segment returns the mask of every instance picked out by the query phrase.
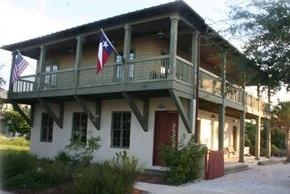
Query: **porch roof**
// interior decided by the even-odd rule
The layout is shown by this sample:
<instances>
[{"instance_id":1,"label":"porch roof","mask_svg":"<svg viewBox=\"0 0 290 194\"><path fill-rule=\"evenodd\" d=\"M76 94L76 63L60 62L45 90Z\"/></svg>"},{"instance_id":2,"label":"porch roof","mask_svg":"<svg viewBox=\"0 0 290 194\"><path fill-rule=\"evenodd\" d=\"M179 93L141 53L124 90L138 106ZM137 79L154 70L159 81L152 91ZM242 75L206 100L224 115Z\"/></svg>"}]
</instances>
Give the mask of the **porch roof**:
<instances>
[{"instance_id":1,"label":"porch roof","mask_svg":"<svg viewBox=\"0 0 290 194\"><path fill-rule=\"evenodd\" d=\"M116 26L124 25L125 23L129 23L144 19L162 15L168 15L172 13L177 13L186 19L198 30L203 34L209 32L216 34L216 40L222 41L224 46L229 48L239 53L239 51L209 26L205 22L203 18L197 13L188 5L184 1L180 0L143 9L132 12L127 13L105 19L74 27L57 32L49 34L39 37L12 44L2 46L2 49L12 51L17 49L21 50L23 48L31 47L37 45L41 45L51 41L60 40L69 37L74 37L78 35L83 34L90 32L97 32L101 28L108 28ZM29 53L24 53L31 57Z\"/></svg>"}]
</instances>

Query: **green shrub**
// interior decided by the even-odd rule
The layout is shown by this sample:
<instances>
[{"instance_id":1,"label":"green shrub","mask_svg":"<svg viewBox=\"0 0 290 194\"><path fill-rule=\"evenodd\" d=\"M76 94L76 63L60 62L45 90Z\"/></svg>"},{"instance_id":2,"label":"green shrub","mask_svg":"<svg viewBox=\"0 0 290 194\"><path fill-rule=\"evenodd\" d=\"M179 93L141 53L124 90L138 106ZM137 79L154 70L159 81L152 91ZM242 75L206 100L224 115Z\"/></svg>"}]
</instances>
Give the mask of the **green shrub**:
<instances>
[{"instance_id":1,"label":"green shrub","mask_svg":"<svg viewBox=\"0 0 290 194\"><path fill-rule=\"evenodd\" d=\"M93 152L99 149L101 145L100 144L100 138L99 136L97 137L91 137L85 142L82 141L81 137L70 139L70 144L68 144L65 148L67 153L75 163L81 163L84 165L89 165L89 164L93 158Z\"/></svg>"},{"instance_id":2,"label":"green shrub","mask_svg":"<svg viewBox=\"0 0 290 194\"><path fill-rule=\"evenodd\" d=\"M60 161L43 160L39 160L35 157L26 152L1 151L1 179L2 187L28 188L33 189L40 189L64 183L71 181L72 174L70 166Z\"/></svg>"},{"instance_id":3,"label":"green shrub","mask_svg":"<svg viewBox=\"0 0 290 194\"><path fill-rule=\"evenodd\" d=\"M73 161L72 155L71 157L67 152L63 151L59 152L58 152L57 156L54 157L55 161L63 162L65 164L71 164Z\"/></svg>"},{"instance_id":4,"label":"green shrub","mask_svg":"<svg viewBox=\"0 0 290 194\"><path fill-rule=\"evenodd\" d=\"M82 193L91 194L124 194L131 193L136 175L137 160L133 157L128 157L126 152L121 152L123 153L118 153L111 163L107 162L103 164L96 164L82 168L79 173L75 174L73 183L71 193L78 194L84 194Z\"/></svg>"},{"instance_id":5,"label":"green shrub","mask_svg":"<svg viewBox=\"0 0 290 194\"><path fill-rule=\"evenodd\" d=\"M180 184L197 179L200 174L201 168L201 161L204 157L207 152L207 148L202 145L194 143L194 138L191 138L187 144L184 144L184 137L178 144L174 143L171 145L178 145L176 146L166 145L162 145L160 154L165 166L170 168L165 174L165 179L167 183L172 184L176 184L176 185Z\"/></svg>"},{"instance_id":6,"label":"green shrub","mask_svg":"<svg viewBox=\"0 0 290 194\"><path fill-rule=\"evenodd\" d=\"M277 145L272 144L271 147L271 155L274 156L280 157L285 156L286 156L286 150L285 149L281 149L276 146Z\"/></svg>"},{"instance_id":7,"label":"green shrub","mask_svg":"<svg viewBox=\"0 0 290 194\"><path fill-rule=\"evenodd\" d=\"M0 171L2 183L7 180L13 177L26 171L32 170L37 164L37 158L24 151L20 152L21 151L1 151L0 154L1 160Z\"/></svg>"}]
</instances>

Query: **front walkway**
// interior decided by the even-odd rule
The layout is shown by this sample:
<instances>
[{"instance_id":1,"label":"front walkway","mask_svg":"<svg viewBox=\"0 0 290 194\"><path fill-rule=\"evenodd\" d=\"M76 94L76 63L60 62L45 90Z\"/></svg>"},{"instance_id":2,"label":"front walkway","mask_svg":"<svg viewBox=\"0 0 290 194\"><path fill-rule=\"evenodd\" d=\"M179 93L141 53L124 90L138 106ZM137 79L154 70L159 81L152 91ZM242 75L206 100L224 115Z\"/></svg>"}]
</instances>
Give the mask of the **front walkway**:
<instances>
[{"instance_id":1,"label":"front walkway","mask_svg":"<svg viewBox=\"0 0 290 194\"><path fill-rule=\"evenodd\" d=\"M138 182L135 185L136 188L148 191L153 194L159 194L163 193L174 194L190 194L194 193L205 194L232 194L234 193L239 194L243 194L250 193L257 194L261 193L266 194L282 194L289 193L290 189L290 164L284 164L280 161L285 160L285 158L270 158L276 163L272 165L257 165L257 162L254 157L250 157L245 157L245 162L244 164L248 165L249 169L241 172L229 174L219 178L211 180L203 180L192 183L185 184L180 186L172 186L153 184ZM235 161L227 161L225 166L233 166L242 164ZM259 161L265 161L270 160L262 157Z\"/></svg>"}]
</instances>

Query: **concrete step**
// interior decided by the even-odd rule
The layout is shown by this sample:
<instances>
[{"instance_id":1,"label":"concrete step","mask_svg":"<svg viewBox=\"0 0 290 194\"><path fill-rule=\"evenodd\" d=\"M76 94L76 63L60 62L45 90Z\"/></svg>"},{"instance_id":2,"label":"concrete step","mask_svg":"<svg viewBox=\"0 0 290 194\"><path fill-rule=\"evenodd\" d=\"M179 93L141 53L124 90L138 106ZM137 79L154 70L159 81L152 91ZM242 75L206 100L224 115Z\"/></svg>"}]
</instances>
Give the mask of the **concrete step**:
<instances>
[{"instance_id":1,"label":"concrete step","mask_svg":"<svg viewBox=\"0 0 290 194\"><path fill-rule=\"evenodd\" d=\"M285 159L277 160L279 159L275 160L269 159L270 160L260 161L256 163L259 165L268 165L277 164L285 161Z\"/></svg>"},{"instance_id":2,"label":"concrete step","mask_svg":"<svg viewBox=\"0 0 290 194\"><path fill-rule=\"evenodd\" d=\"M234 164L236 165L226 166L225 165L224 173L225 175L234 173L242 171L247 170L249 169L248 165L244 164Z\"/></svg>"}]
</instances>

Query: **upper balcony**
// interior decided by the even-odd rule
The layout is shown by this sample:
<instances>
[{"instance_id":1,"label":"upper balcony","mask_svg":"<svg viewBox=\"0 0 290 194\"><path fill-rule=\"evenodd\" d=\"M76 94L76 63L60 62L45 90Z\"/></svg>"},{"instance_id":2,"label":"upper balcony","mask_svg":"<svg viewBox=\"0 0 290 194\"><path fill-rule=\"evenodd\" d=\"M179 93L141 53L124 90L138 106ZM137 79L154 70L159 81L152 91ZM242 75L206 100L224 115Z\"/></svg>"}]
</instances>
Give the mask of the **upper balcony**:
<instances>
[{"instance_id":1,"label":"upper balcony","mask_svg":"<svg viewBox=\"0 0 290 194\"><path fill-rule=\"evenodd\" d=\"M170 71L169 55L139 60L131 60L126 67L121 63L113 63L105 65L103 71L97 74L95 64L87 65L84 67L76 69L72 68L63 70L57 70L52 72L42 73L39 75L32 75L22 76L19 80L14 83L12 92L8 95L10 99L29 99L43 97L48 97L97 94L116 93L126 91L154 91L155 94L163 90L174 88L189 94L194 94L194 73L195 65L188 61L178 56L176 59L176 73L174 77ZM216 103L221 103L222 97L221 88L222 78L208 71L203 68L199 68L198 78L199 98ZM227 81L226 86L225 102L226 106L241 110L243 109L243 91L241 86L235 85ZM260 112L267 112L268 104L250 95L246 94L246 106L247 112L257 115Z\"/></svg>"},{"instance_id":2,"label":"upper balcony","mask_svg":"<svg viewBox=\"0 0 290 194\"><path fill-rule=\"evenodd\" d=\"M235 55L242 56L239 52L212 29L190 8L181 1L155 7L114 17L69 29L45 36L2 47L10 51L20 50L22 54L37 60L37 69L35 74L21 77L14 84L10 83L9 92L9 99L20 102L28 102L39 98L68 97L76 95L82 95L96 97L118 97L123 92L130 92L141 95L154 96L168 96L171 90L179 91L180 96L189 99L194 98L197 90L200 99L217 104L224 102L226 107L241 111L246 107L248 113L257 114L264 111L266 106L259 100L244 94L240 81L236 79L241 73L236 64ZM112 54L101 73L96 73L97 50L98 42L97 38L101 28L103 28L124 60L118 60L119 56ZM230 71L222 73L225 65ZM230 50L226 55L224 55L224 50ZM244 64L241 59L238 63ZM213 37L207 34L214 34Z\"/></svg>"}]
</instances>

